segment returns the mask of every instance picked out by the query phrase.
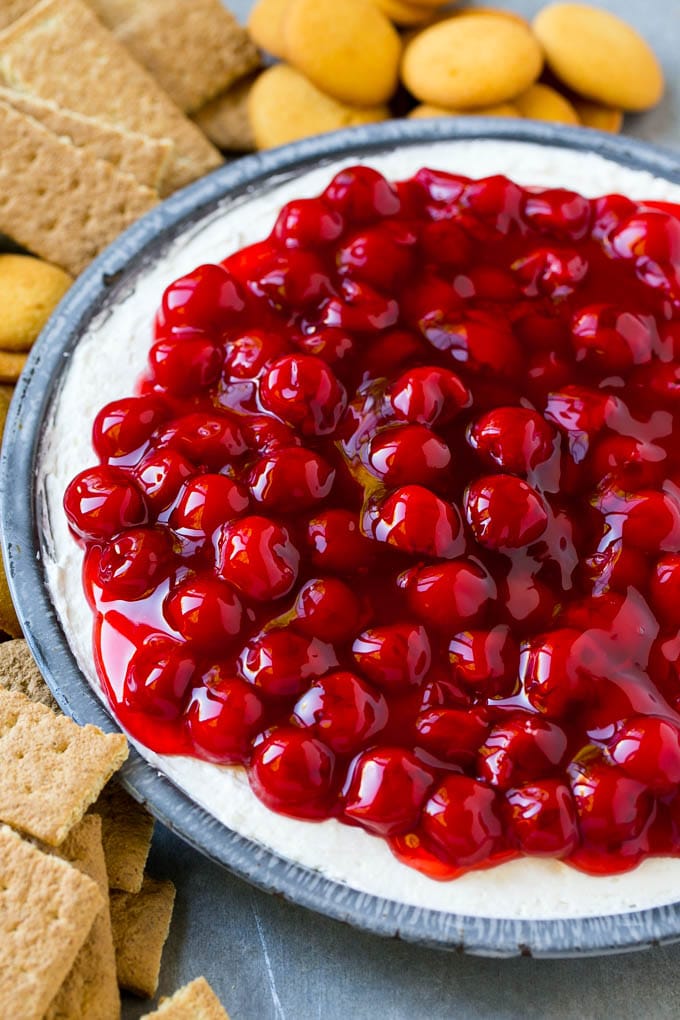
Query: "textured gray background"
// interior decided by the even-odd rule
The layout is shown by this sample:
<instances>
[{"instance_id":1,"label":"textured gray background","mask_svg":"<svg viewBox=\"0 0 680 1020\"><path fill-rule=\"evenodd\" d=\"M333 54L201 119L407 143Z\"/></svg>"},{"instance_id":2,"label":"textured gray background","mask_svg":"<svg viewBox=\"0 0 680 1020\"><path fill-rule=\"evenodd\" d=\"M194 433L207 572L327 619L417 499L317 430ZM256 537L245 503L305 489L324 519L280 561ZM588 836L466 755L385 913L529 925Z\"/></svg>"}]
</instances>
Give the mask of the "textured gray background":
<instances>
[{"instance_id":1,"label":"textured gray background","mask_svg":"<svg viewBox=\"0 0 680 1020\"><path fill-rule=\"evenodd\" d=\"M374 1020L527 1020L531 1018L632 1020L680 1017L680 946L621 956L568 961L488 960L441 953L368 936L257 891L209 863L159 825L149 866L156 876L172 878L178 889L173 927L164 954L160 993L165 995L199 974L206 974L234 1020ZM662 106L647 114L627 119L626 132L680 150L680 0L598 0L599 4L627 18L650 40L664 65L670 88ZM489 6L506 7L530 16L544 5L536 0L484 0ZM131 998L125 1001L124 1020L135 1020L150 1007ZM244 19L251 5L247 0L227 0L231 10Z\"/></svg>"}]
</instances>

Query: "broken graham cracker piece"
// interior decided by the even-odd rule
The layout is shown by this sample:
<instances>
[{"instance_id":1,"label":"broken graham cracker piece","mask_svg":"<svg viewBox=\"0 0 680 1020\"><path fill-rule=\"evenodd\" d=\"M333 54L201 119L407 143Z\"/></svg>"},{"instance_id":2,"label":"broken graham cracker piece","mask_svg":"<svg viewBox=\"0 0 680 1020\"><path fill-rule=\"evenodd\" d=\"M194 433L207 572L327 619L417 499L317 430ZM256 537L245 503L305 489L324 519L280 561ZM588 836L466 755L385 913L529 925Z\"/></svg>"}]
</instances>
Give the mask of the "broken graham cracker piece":
<instances>
[{"instance_id":1,"label":"broken graham cracker piece","mask_svg":"<svg viewBox=\"0 0 680 1020\"><path fill-rule=\"evenodd\" d=\"M144 877L144 871L150 848L154 825L154 818L113 779L103 790L91 810L100 816L102 821L102 838L110 888L133 893L140 892Z\"/></svg>"},{"instance_id":2,"label":"broken graham cracker piece","mask_svg":"<svg viewBox=\"0 0 680 1020\"><path fill-rule=\"evenodd\" d=\"M248 33L219 0L144 0L135 16L115 30L116 36L142 65L147 68L179 107L187 113L191 113L260 65L259 53Z\"/></svg>"},{"instance_id":3,"label":"broken graham cracker piece","mask_svg":"<svg viewBox=\"0 0 680 1020\"><path fill-rule=\"evenodd\" d=\"M11 24L30 9L37 0L3 0L0 4L0 30Z\"/></svg>"},{"instance_id":4,"label":"broken graham cracker piece","mask_svg":"<svg viewBox=\"0 0 680 1020\"><path fill-rule=\"evenodd\" d=\"M43 852L5 827L0 826L0 1001L3 1016L15 1020L31 1020L42 1017L70 970L104 901L96 883L89 877L53 855Z\"/></svg>"},{"instance_id":5,"label":"broken graham cracker piece","mask_svg":"<svg viewBox=\"0 0 680 1020\"><path fill-rule=\"evenodd\" d=\"M59 138L36 121L0 102L0 132L3 148L0 164L0 229L36 254L76 275L107 245L127 227L157 203L157 193L139 184L131 175L122 174L106 162L94 159L82 150ZM8 382L19 365L9 361L23 356L0 351L0 380Z\"/></svg>"},{"instance_id":6,"label":"broken graham cracker piece","mask_svg":"<svg viewBox=\"0 0 680 1020\"><path fill-rule=\"evenodd\" d=\"M201 129L217 147L225 151L246 152L253 151L256 147L248 113L248 100L252 86L258 75L257 71L240 81L227 91L203 106L193 114L193 118Z\"/></svg>"},{"instance_id":7,"label":"broken graham cracker piece","mask_svg":"<svg viewBox=\"0 0 680 1020\"><path fill-rule=\"evenodd\" d=\"M185 185L221 164L221 156L197 127L188 119L151 76L81 0L41 0L20 19L0 33L0 77L8 87L54 103L60 107L133 131L160 139L170 139L175 146L164 184L164 194ZM74 54L77 54L77 66L74 70Z\"/></svg>"},{"instance_id":8,"label":"broken graham cracker piece","mask_svg":"<svg viewBox=\"0 0 680 1020\"><path fill-rule=\"evenodd\" d=\"M159 978L162 950L168 935L175 897L175 887L171 881L158 881L146 876L139 893L112 891L110 905L118 980L121 987L143 997L152 997L156 992Z\"/></svg>"},{"instance_id":9,"label":"broken graham cracker piece","mask_svg":"<svg viewBox=\"0 0 680 1020\"><path fill-rule=\"evenodd\" d=\"M68 717L56 714L44 705L33 702L20 693L0 688L0 820L52 846L58 846L96 798L107 781L128 757L127 739L121 734L106 734L91 724L81 727Z\"/></svg>"},{"instance_id":10,"label":"broken graham cracker piece","mask_svg":"<svg viewBox=\"0 0 680 1020\"><path fill-rule=\"evenodd\" d=\"M176 992L170 997L161 999L158 1009L151 1013L143 1015L140 1020L194 1020L230 1020L228 1015L205 978L200 976Z\"/></svg>"},{"instance_id":11,"label":"broken graham cracker piece","mask_svg":"<svg viewBox=\"0 0 680 1020\"><path fill-rule=\"evenodd\" d=\"M58 706L40 672L26 641L22 639L0 642L0 686L10 691L18 692L28 697L32 701L41 703L56 712L60 712Z\"/></svg>"},{"instance_id":12,"label":"broken graham cracker piece","mask_svg":"<svg viewBox=\"0 0 680 1020\"><path fill-rule=\"evenodd\" d=\"M103 904L93 922L89 933L64 981L45 1014L44 1020L117 1020L120 1016L120 995L117 982L114 950L109 908L107 875L102 840L101 819L96 815L87 815L69 834L57 854L95 882L102 896Z\"/></svg>"},{"instance_id":13,"label":"broken graham cracker piece","mask_svg":"<svg viewBox=\"0 0 680 1020\"><path fill-rule=\"evenodd\" d=\"M0 86L0 100L19 112L34 118L50 131L89 153L92 157L105 160L122 172L132 175L138 182L156 190L160 190L172 155L173 145L170 140L154 139L136 132L131 132L61 108L50 102L20 93Z\"/></svg>"}]
</instances>

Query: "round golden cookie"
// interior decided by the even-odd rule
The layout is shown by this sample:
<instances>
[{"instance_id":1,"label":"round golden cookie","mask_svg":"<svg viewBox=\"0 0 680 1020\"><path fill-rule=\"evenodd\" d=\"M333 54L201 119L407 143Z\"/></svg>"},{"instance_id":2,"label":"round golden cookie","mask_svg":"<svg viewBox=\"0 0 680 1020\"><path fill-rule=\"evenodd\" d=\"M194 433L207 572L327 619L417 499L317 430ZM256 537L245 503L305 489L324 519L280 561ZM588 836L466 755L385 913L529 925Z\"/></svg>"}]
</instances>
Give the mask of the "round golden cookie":
<instances>
[{"instance_id":1,"label":"round golden cookie","mask_svg":"<svg viewBox=\"0 0 680 1020\"><path fill-rule=\"evenodd\" d=\"M506 102L527 89L537 79L542 67L542 55L539 45L527 27L506 17L493 14L481 14L473 16L460 15L449 18L419 32L407 45L403 56L401 74L403 82L412 94L422 102L444 107L467 109Z\"/></svg>"},{"instance_id":2,"label":"round golden cookie","mask_svg":"<svg viewBox=\"0 0 680 1020\"><path fill-rule=\"evenodd\" d=\"M283 28L284 19L292 0L257 0L251 11L248 20L248 30L253 40L258 46L274 56L285 60Z\"/></svg>"},{"instance_id":3,"label":"round golden cookie","mask_svg":"<svg viewBox=\"0 0 680 1020\"><path fill-rule=\"evenodd\" d=\"M409 112L408 119L415 119L450 116L475 116L508 117L516 118L520 116L516 107L510 103L504 103L465 111L448 109L430 104L421 104Z\"/></svg>"},{"instance_id":4,"label":"round golden cookie","mask_svg":"<svg viewBox=\"0 0 680 1020\"><path fill-rule=\"evenodd\" d=\"M261 74L252 87L248 100L248 113L257 147L263 149L279 146L299 139L355 125L377 122L388 119L390 110L385 106L355 107L342 103L323 93L298 71L286 64L277 64Z\"/></svg>"},{"instance_id":5,"label":"round golden cookie","mask_svg":"<svg viewBox=\"0 0 680 1020\"><path fill-rule=\"evenodd\" d=\"M537 83L515 98L514 102L521 116L529 119L576 125L580 123L579 116L571 103L562 95L549 85Z\"/></svg>"},{"instance_id":6,"label":"round golden cookie","mask_svg":"<svg viewBox=\"0 0 680 1020\"><path fill-rule=\"evenodd\" d=\"M623 115L622 111L586 100L576 99L572 102L583 126L612 133L618 133L621 129L623 122Z\"/></svg>"},{"instance_id":7,"label":"round golden cookie","mask_svg":"<svg viewBox=\"0 0 680 1020\"><path fill-rule=\"evenodd\" d=\"M288 61L311 80L317 88L343 102L359 106L376 106L389 100L397 88L401 42L398 33L385 14L369 0L344 0L339 7L337 0L292 0L284 22L284 42Z\"/></svg>"},{"instance_id":8,"label":"round golden cookie","mask_svg":"<svg viewBox=\"0 0 680 1020\"><path fill-rule=\"evenodd\" d=\"M483 7L475 7L467 8L457 13L461 16L466 16L485 15L490 14L511 20L525 27L529 27L529 21L517 12L498 8L482 6ZM449 12L454 15L457 12Z\"/></svg>"},{"instance_id":9,"label":"round golden cookie","mask_svg":"<svg viewBox=\"0 0 680 1020\"><path fill-rule=\"evenodd\" d=\"M375 6L380 10L393 22L399 26L409 27L421 25L432 20L433 8L412 3L408 0L372 0Z\"/></svg>"},{"instance_id":10,"label":"round golden cookie","mask_svg":"<svg viewBox=\"0 0 680 1020\"><path fill-rule=\"evenodd\" d=\"M13 254L0 254L0 305L2 312L0 319L0 350L13 352L29 350L52 312L73 281L71 277L61 269L35 257Z\"/></svg>"},{"instance_id":11,"label":"round golden cookie","mask_svg":"<svg viewBox=\"0 0 680 1020\"><path fill-rule=\"evenodd\" d=\"M630 25L609 12L580 3L556 3L545 8L534 18L533 29L545 52L547 63L557 77L580 95L607 105L633 111L645 110L655 105L661 98L664 86L663 73L655 55L647 43Z\"/></svg>"}]
</instances>

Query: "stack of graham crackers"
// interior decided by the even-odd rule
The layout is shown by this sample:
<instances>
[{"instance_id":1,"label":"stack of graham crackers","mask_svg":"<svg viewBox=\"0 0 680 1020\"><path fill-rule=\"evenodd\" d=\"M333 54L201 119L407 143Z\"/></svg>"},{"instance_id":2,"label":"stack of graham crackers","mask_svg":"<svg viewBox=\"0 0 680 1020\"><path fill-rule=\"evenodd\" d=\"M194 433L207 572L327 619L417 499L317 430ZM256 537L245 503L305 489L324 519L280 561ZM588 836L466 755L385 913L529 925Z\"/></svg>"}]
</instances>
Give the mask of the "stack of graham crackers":
<instances>
[{"instance_id":1,"label":"stack of graham crackers","mask_svg":"<svg viewBox=\"0 0 680 1020\"><path fill-rule=\"evenodd\" d=\"M145 873L154 819L111 778L129 755L125 736L104 733L92 725L81 727L59 712L23 640L0 643L0 946L0 1017L18 1020L118 1020L121 1009L119 986L147 998L157 993L162 949L169 929L176 890L171 882L154 880ZM225 1020L227 1015L202 977L188 985L150 1015L173 1020Z\"/></svg>"},{"instance_id":2,"label":"stack of graham crackers","mask_svg":"<svg viewBox=\"0 0 680 1020\"><path fill-rule=\"evenodd\" d=\"M3 142L0 163L0 231L27 249L75 275L106 245L161 198L221 164L221 154L204 132L223 123L214 116L234 86L259 67L259 53L246 32L218 0L6 0L0 7L0 130Z\"/></svg>"}]
</instances>

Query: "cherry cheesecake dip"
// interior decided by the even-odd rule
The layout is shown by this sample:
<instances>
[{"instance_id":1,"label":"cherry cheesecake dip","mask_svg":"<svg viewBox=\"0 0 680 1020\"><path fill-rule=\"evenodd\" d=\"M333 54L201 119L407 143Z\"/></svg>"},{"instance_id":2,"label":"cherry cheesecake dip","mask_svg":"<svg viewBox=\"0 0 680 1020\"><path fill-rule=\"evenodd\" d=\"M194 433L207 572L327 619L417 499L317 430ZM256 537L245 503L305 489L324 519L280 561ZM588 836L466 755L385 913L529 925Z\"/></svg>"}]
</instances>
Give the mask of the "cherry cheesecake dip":
<instances>
[{"instance_id":1,"label":"cherry cheesecake dip","mask_svg":"<svg viewBox=\"0 0 680 1020\"><path fill-rule=\"evenodd\" d=\"M481 916L565 917L624 911L674 901L680 890L680 210L680 186L590 155L523 143L443 142L320 167L215 211L170 244L91 325L72 358L41 455L40 474L48 499L52 557L47 568L51 594L80 665L144 756L218 819L250 839L356 889L415 905Z\"/></svg>"}]
</instances>

